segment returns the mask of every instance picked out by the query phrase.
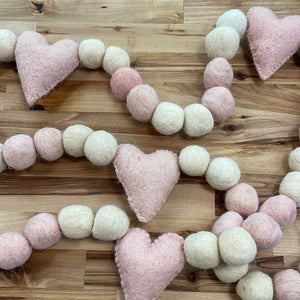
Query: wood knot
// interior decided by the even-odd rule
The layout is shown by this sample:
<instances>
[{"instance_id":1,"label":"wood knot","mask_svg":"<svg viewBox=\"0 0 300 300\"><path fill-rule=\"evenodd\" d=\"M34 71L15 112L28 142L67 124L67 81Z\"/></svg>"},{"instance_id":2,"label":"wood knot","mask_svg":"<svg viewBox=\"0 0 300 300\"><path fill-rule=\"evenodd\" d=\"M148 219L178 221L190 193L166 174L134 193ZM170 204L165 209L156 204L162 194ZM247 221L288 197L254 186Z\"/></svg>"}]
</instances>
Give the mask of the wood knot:
<instances>
[{"instance_id":1,"label":"wood knot","mask_svg":"<svg viewBox=\"0 0 300 300\"><path fill-rule=\"evenodd\" d=\"M193 283L197 280L197 278L195 274L196 273L193 273L189 274L189 281Z\"/></svg>"},{"instance_id":2,"label":"wood knot","mask_svg":"<svg viewBox=\"0 0 300 300\"><path fill-rule=\"evenodd\" d=\"M114 28L115 31L120 31L121 29L121 27L119 26L117 26L115 27Z\"/></svg>"},{"instance_id":3,"label":"wood knot","mask_svg":"<svg viewBox=\"0 0 300 300\"><path fill-rule=\"evenodd\" d=\"M30 110L37 111L44 111L45 110L43 105L37 104L36 104L30 108Z\"/></svg>"},{"instance_id":4,"label":"wood knot","mask_svg":"<svg viewBox=\"0 0 300 300\"><path fill-rule=\"evenodd\" d=\"M34 10L34 14L42 14L44 10L44 1L42 0L34 0L36 1L31 1L31 4Z\"/></svg>"},{"instance_id":5,"label":"wood knot","mask_svg":"<svg viewBox=\"0 0 300 300\"><path fill-rule=\"evenodd\" d=\"M245 74L239 71L235 71L234 74L234 78L240 80L240 81L245 80L248 76Z\"/></svg>"}]
</instances>

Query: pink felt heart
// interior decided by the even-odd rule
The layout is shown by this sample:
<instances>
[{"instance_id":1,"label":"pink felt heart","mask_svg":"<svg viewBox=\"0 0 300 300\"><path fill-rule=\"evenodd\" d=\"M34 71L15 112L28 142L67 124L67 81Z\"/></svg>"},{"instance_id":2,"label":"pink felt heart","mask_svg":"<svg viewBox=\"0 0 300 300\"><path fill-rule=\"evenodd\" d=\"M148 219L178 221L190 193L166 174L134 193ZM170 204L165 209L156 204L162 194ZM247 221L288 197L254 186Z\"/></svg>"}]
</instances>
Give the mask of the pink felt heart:
<instances>
[{"instance_id":1,"label":"pink felt heart","mask_svg":"<svg viewBox=\"0 0 300 300\"><path fill-rule=\"evenodd\" d=\"M279 20L270 9L263 7L252 7L247 14L248 26L247 35L255 66L261 79L265 80L272 76L298 49L300 46L300 15L289 16Z\"/></svg>"},{"instance_id":2,"label":"pink felt heart","mask_svg":"<svg viewBox=\"0 0 300 300\"><path fill-rule=\"evenodd\" d=\"M118 178L122 184L127 195L131 209L135 212L138 218L142 222L147 222L152 219L161 208L168 196L170 192L179 179L180 173L177 155L171 151L163 150L158 150L151 154L145 154L135 146L130 144L123 144L119 146L114 162L115 171Z\"/></svg>"},{"instance_id":3,"label":"pink felt heart","mask_svg":"<svg viewBox=\"0 0 300 300\"><path fill-rule=\"evenodd\" d=\"M54 44L49 46L47 42L41 34L31 31L25 31L18 38L15 50L15 55L17 67L23 90L28 104L31 106L40 98L50 92L55 86L66 78L79 64L78 49L78 44L71 40L61 40Z\"/></svg>"},{"instance_id":4,"label":"pink felt heart","mask_svg":"<svg viewBox=\"0 0 300 300\"><path fill-rule=\"evenodd\" d=\"M125 294L126 300L151 300L156 298L167 286L174 277L183 269L185 262L185 257L183 249L183 238L173 233L168 233L161 236L152 243L151 242L149 234L145 231L139 228L131 228L123 238L118 241L115 247L115 258L121 278L121 284Z\"/></svg>"}]
</instances>

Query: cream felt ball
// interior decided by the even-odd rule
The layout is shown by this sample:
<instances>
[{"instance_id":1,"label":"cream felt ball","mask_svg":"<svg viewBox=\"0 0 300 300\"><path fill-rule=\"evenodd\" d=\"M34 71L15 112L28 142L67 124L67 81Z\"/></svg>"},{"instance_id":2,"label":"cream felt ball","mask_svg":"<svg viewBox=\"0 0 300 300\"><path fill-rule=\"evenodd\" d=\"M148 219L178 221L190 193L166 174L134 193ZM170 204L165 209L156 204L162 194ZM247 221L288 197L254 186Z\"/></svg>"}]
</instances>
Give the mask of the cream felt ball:
<instances>
[{"instance_id":1,"label":"cream felt ball","mask_svg":"<svg viewBox=\"0 0 300 300\"><path fill-rule=\"evenodd\" d=\"M238 183L241 175L238 165L231 159L226 157L220 157L212 160L209 165L206 174L206 179L209 184L214 188L218 190L226 190Z\"/></svg>"},{"instance_id":2,"label":"cream felt ball","mask_svg":"<svg viewBox=\"0 0 300 300\"><path fill-rule=\"evenodd\" d=\"M200 176L204 175L207 169L208 165L210 161L210 156L207 150L204 148L200 146L196 145L192 145L186 147L181 150L179 157L179 165L182 172L190 176Z\"/></svg>"},{"instance_id":3,"label":"cream felt ball","mask_svg":"<svg viewBox=\"0 0 300 300\"><path fill-rule=\"evenodd\" d=\"M8 166L16 170L20 171L30 167L35 163L37 156L33 140L30 136L22 134L18 134L10 137L6 140L3 146L3 157Z\"/></svg>"},{"instance_id":4,"label":"cream felt ball","mask_svg":"<svg viewBox=\"0 0 300 300\"><path fill-rule=\"evenodd\" d=\"M236 30L228 26L219 26L214 29L206 36L205 40L205 44L206 52L209 58L223 57L228 60L232 59L236 53L239 47L240 40L239 35Z\"/></svg>"},{"instance_id":5,"label":"cream felt ball","mask_svg":"<svg viewBox=\"0 0 300 300\"><path fill-rule=\"evenodd\" d=\"M204 105L198 103L194 103L189 105L184 108L184 124L183 128L185 133L190 136L193 137L197 137L202 136L208 133L212 130L214 126L214 122L213 117L211 113Z\"/></svg>"},{"instance_id":6,"label":"cream felt ball","mask_svg":"<svg viewBox=\"0 0 300 300\"><path fill-rule=\"evenodd\" d=\"M234 110L235 104L234 98L233 97L231 93L227 88L223 87L213 87L205 91L204 95L202 96L201 103L207 107L210 111L212 113L213 117L216 122L223 122L229 118L232 114Z\"/></svg>"},{"instance_id":7,"label":"cream felt ball","mask_svg":"<svg viewBox=\"0 0 300 300\"><path fill-rule=\"evenodd\" d=\"M295 149L289 154L289 158L288 160L290 169L293 171L300 171L300 147L299 147Z\"/></svg>"},{"instance_id":8,"label":"cream felt ball","mask_svg":"<svg viewBox=\"0 0 300 300\"><path fill-rule=\"evenodd\" d=\"M152 117L152 124L156 130L160 133L164 135L171 135L176 133L182 129L184 121L184 112L182 108L176 104L169 102L161 102L156 108Z\"/></svg>"},{"instance_id":9,"label":"cream felt ball","mask_svg":"<svg viewBox=\"0 0 300 300\"><path fill-rule=\"evenodd\" d=\"M296 203L297 207L300 207L300 172L295 171L293 172L289 172L283 179L280 184L279 189L279 194L281 195L285 195L292 199Z\"/></svg>"},{"instance_id":10,"label":"cream felt ball","mask_svg":"<svg viewBox=\"0 0 300 300\"><path fill-rule=\"evenodd\" d=\"M3 157L3 144L0 143L0 173L4 171L7 167L7 165Z\"/></svg>"},{"instance_id":11,"label":"cream felt ball","mask_svg":"<svg viewBox=\"0 0 300 300\"><path fill-rule=\"evenodd\" d=\"M236 282L242 278L248 272L249 264L246 264L238 266L229 265L221 261L220 263L214 270L215 275L217 276L219 280L225 283L232 283Z\"/></svg>"},{"instance_id":12,"label":"cream felt ball","mask_svg":"<svg viewBox=\"0 0 300 300\"><path fill-rule=\"evenodd\" d=\"M4 29L1 29L0 32L0 62L8 62L13 61L15 57L14 52L15 47L17 40L17 39L16 35L12 32L8 30Z\"/></svg>"},{"instance_id":13,"label":"cream felt ball","mask_svg":"<svg viewBox=\"0 0 300 300\"><path fill-rule=\"evenodd\" d=\"M61 232L57 218L53 215L48 213L41 213L34 216L30 219L28 221L24 228L24 234L27 239L32 247L33 248L39 250L43 250L48 248L58 242L61 237Z\"/></svg>"},{"instance_id":14,"label":"cream felt ball","mask_svg":"<svg viewBox=\"0 0 300 300\"><path fill-rule=\"evenodd\" d=\"M218 239L213 233L205 231L200 231L200 232L192 234L187 237L184 242L184 250L187 262L191 265L197 268L204 269L210 269L215 267L219 264L220 260L218 245Z\"/></svg>"},{"instance_id":15,"label":"cream felt ball","mask_svg":"<svg viewBox=\"0 0 300 300\"><path fill-rule=\"evenodd\" d=\"M212 233L219 237L222 232L227 229L233 227L241 227L244 220L243 219L241 215L237 213L232 211L229 211L223 214L217 219L212 228Z\"/></svg>"},{"instance_id":16,"label":"cream felt ball","mask_svg":"<svg viewBox=\"0 0 300 300\"><path fill-rule=\"evenodd\" d=\"M58 221L62 232L65 237L75 239L79 239L84 238L90 236L94 220L94 215L92 209L87 206L81 205L72 205L63 208L59 213L58 217Z\"/></svg>"},{"instance_id":17,"label":"cream felt ball","mask_svg":"<svg viewBox=\"0 0 300 300\"><path fill-rule=\"evenodd\" d=\"M123 210L116 206L112 205L106 205L99 209L95 216L94 223L92 231L93 237L100 240L109 241L113 241L118 239L124 236L128 230L129 226L129 219L127 215Z\"/></svg>"},{"instance_id":18,"label":"cream felt ball","mask_svg":"<svg viewBox=\"0 0 300 300\"><path fill-rule=\"evenodd\" d=\"M105 46L103 42L101 40L97 39L88 39L82 41L79 46L79 55L80 63L85 67L91 69L96 69L100 67L101 67L105 51Z\"/></svg>"},{"instance_id":19,"label":"cream felt ball","mask_svg":"<svg viewBox=\"0 0 300 300\"><path fill-rule=\"evenodd\" d=\"M146 122L150 121L155 110L159 103L159 100L157 94L154 89L150 86L141 84L131 89L127 96L127 107L133 118L141 122Z\"/></svg>"},{"instance_id":20,"label":"cream felt ball","mask_svg":"<svg viewBox=\"0 0 300 300\"><path fill-rule=\"evenodd\" d=\"M32 249L26 238L22 234L15 232L8 232L0 235L0 269L9 270L13 269L22 265L28 260L31 254Z\"/></svg>"},{"instance_id":21,"label":"cream felt ball","mask_svg":"<svg viewBox=\"0 0 300 300\"><path fill-rule=\"evenodd\" d=\"M129 67L130 65L130 59L126 51L118 47L112 46L111 46L106 49L103 60L103 68L108 74L112 75L118 68L123 67Z\"/></svg>"},{"instance_id":22,"label":"cream felt ball","mask_svg":"<svg viewBox=\"0 0 300 300\"><path fill-rule=\"evenodd\" d=\"M92 133L87 139L84 146L84 152L88 160L95 165L101 166L105 166L109 164L114 158L116 154L118 145L115 137L111 134L103 130L99 130Z\"/></svg>"}]
</instances>

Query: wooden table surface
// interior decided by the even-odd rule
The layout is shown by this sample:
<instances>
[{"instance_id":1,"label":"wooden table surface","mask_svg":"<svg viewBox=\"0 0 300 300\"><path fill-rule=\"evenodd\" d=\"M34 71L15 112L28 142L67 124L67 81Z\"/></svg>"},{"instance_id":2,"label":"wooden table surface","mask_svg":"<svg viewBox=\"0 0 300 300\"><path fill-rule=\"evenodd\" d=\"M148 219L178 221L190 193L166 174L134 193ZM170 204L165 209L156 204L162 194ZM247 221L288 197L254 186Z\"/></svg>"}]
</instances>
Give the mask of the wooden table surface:
<instances>
[{"instance_id":1,"label":"wooden table surface","mask_svg":"<svg viewBox=\"0 0 300 300\"><path fill-rule=\"evenodd\" d=\"M264 82L259 79L251 59L247 44L243 43L231 63L235 74L231 90L237 103L233 116L223 124L217 124L211 133L201 138L190 138L181 133L169 137L158 134L150 124L142 124L132 119L124 104L114 98L111 94L108 75L101 70L78 69L65 81L47 96L41 100L35 110L30 110L26 104L14 63L2 64L0 68L0 142L17 133L33 135L40 127L51 126L64 130L68 125L83 124L97 130L106 130L115 135L119 143L134 143L148 153L158 149L168 149L178 153L183 147L194 144L206 147L212 157L225 156L232 158L239 164L242 174L241 181L253 185L258 191L260 202L278 193L279 182L288 171L288 156L291 150L299 145L298 131L300 120L300 80L299 57L294 56L270 79ZM43 6L26 0L0 0L0 28L12 29L17 35L26 30L37 30L51 43L67 37L78 42L88 38L99 38L107 45L116 45L128 51L132 65L141 75L144 82L155 88L161 101L170 101L183 106L199 101L204 91L202 75L209 60L205 53L204 40L207 33L214 28L218 16L229 9L240 8L245 14L251 6L263 5L270 8L280 17L300 13L300 0L283 1L273 0L262 1L130 0L103 1L87 0L46 0ZM143 228L155 236L165 232L175 232L185 237L190 233L202 230L210 230L215 220L225 211L223 193L215 192L203 178L194 178L182 175L163 208L149 224L140 224L130 209L121 185L116 178L113 167L95 167L84 158L76 160L66 155L54 164L39 160L34 166L23 172L7 171L0 175L0 233L11 231L22 231L27 219L40 212L58 213L64 206L75 204L86 204L96 212L102 205L117 204L129 214L131 225ZM8 272L0 271L0 299L123 299L120 280L114 260L113 243L96 241L91 238L76 241L63 238L51 249L44 251L35 251L24 267ZM205 272L187 265L184 269L170 284L158 299L190 300L199 299L238 299L234 284L225 284L218 281L211 270ZM296 223L285 232L279 245L272 250L260 251L250 268L263 271L271 275L284 268L296 267L300 259L300 220L299 211Z\"/></svg>"}]
</instances>

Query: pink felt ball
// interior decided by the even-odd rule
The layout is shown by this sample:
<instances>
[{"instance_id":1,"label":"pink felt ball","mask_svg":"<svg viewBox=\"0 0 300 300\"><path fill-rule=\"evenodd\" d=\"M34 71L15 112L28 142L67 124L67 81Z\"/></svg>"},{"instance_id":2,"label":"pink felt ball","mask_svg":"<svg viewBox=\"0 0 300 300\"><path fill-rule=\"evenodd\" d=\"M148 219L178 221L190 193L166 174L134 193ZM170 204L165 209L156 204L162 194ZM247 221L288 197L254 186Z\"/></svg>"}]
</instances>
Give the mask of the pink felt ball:
<instances>
[{"instance_id":1,"label":"pink felt ball","mask_svg":"<svg viewBox=\"0 0 300 300\"><path fill-rule=\"evenodd\" d=\"M263 213L254 213L247 218L243 223L242 226L245 230L249 232L252 237L255 241L258 249L259 250L267 249L275 247L280 241L282 236L282 232L278 223L271 217Z\"/></svg>"},{"instance_id":2,"label":"pink felt ball","mask_svg":"<svg viewBox=\"0 0 300 300\"><path fill-rule=\"evenodd\" d=\"M59 129L46 127L41 129L36 132L33 139L36 150L40 156L42 158L46 160L47 161L54 161L58 159L63 155L64 151L62 133L58 130Z\"/></svg>"},{"instance_id":3,"label":"pink felt ball","mask_svg":"<svg viewBox=\"0 0 300 300\"><path fill-rule=\"evenodd\" d=\"M231 93L227 88L223 87L212 87L205 92L201 100L202 104L208 108L212 114L215 121L218 122L223 122L229 118L233 112L234 111L235 103L234 99Z\"/></svg>"},{"instance_id":4,"label":"pink felt ball","mask_svg":"<svg viewBox=\"0 0 300 300\"><path fill-rule=\"evenodd\" d=\"M0 269L10 270L22 265L27 261L31 254L32 249L26 238L22 234L15 232L10 232L0 235Z\"/></svg>"},{"instance_id":5,"label":"pink felt ball","mask_svg":"<svg viewBox=\"0 0 300 300\"><path fill-rule=\"evenodd\" d=\"M30 167L35 163L37 157L35 148L33 140L30 136L22 134L18 134L11 137L6 140L3 146L3 155L4 159L8 166L16 170L20 171Z\"/></svg>"},{"instance_id":6,"label":"pink felt ball","mask_svg":"<svg viewBox=\"0 0 300 300\"><path fill-rule=\"evenodd\" d=\"M53 245L58 242L61 237L61 232L57 218L53 215L48 213L41 213L36 215L29 219L24 229L24 234L31 245L34 249L41 250L47 249Z\"/></svg>"},{"instance_id":7,"label":"pink felt ball","mask_svg":"<svg viewBox=\"0 0 300 300\"><path fill-rule=\"evenodd\" d=\"M264 202L260 208L259 211L268 215L274 219L280 226L282 230L284 230L288 228L295 222L297 215L297 208L296 204L293 200L288 197L284 195L277 195L279 196L275 196L271 197Z\"/></svg>"},{"instance_id":8,"label":"pink felt ball","mask_svg":"<svg viewBox=\"0 0 300 300\"><path fill-rule=\"evenodd\" d=\"M130 90L136 86L141 85L142 83L142 79L139 74L138 72L131 68L127 67L122 67L118 69L112 74L112 75L110 83L112 91L116 98L125 101Z\"/></svg>"},{"instance_id":9,"label":"pink felt ball","mask_svg":"<svg viewBox=\"0 0 300 300\"><path fill-rule=\"evenodd\" d=\"M229 88L231 86L233 78L233 71L231 66L228 61L224 58L220 57L217 57L210 61L207 65L205 69L203 77L205 88L208 89L213 87L218 86Z\"/></svg>"},{"instance_id":10,"label":"pink felt ball","mask_svg":"<svg viewBox=\"0 0 300 300\"><path fill-rule=\"evenodd\" d=\"M217 219L212 228L212 233L213 233L217 236L218 236L225 230L232 227L241 227L243 222L243 219L241 215L237 213L232 211L229 211L223 214Z\"/></svg>"},{"instance_id":11,"label":"pink felt ball","mask_svg":"<svg viewBox=\"0 0 300 300\"><path fill-rule=\"evenodd\" d=\"M146 122L150 121L155 110L158 105L159 101L158 97L155 91L151 86L147 85L138 85L130 90L129 94L127 96L127 107L129 111L135 119L141 122Z\"/></svg>"}]
</instances>

